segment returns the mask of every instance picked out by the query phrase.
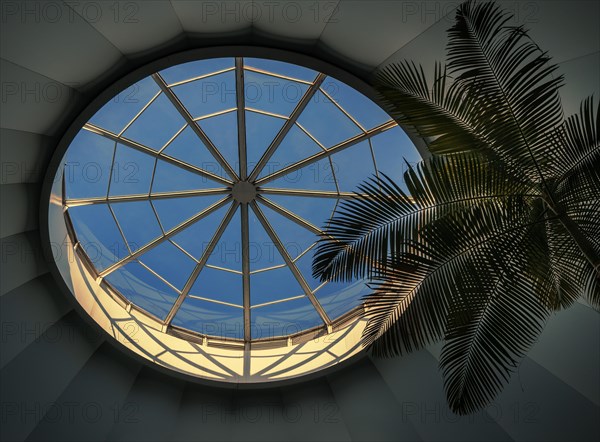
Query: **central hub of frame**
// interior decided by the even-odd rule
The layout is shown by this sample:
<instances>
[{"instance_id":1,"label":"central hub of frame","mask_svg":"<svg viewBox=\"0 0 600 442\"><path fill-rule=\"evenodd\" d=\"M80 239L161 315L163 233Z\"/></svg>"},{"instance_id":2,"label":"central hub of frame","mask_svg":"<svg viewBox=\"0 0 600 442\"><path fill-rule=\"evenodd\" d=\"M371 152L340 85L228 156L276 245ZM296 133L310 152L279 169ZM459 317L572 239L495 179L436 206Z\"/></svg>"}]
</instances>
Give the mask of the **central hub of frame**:
<instances>
[{"instance_id":1,"label":"central hub of frame","mask_svg":"<svg viewBox=\"0 0 600 442\"><path fill-rule=\"evenodd\" d=\"M232 195L235 200L240 203L249 203L255 199L257 193L255 185L247 181L240 181L235 183L232 189Z\"/></svg>"}]
</instances>

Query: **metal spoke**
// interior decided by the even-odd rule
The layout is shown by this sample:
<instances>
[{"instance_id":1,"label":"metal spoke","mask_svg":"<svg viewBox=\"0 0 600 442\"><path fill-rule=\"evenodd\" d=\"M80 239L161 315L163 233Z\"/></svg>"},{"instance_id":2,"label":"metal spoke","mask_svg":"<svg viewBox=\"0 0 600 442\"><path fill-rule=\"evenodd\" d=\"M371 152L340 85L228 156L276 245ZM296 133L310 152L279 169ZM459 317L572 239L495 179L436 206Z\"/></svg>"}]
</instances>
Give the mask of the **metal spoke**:
<instances>
[{"instance_id":1,"label":"metal spoke","mask_svg":"<svg viewBox=\"0 0 600 442\"><path fill-rule=\"evenodd\" d=\"M231 204L229 209L203 253L197 264L195 266L190 276L186 282L180 294L172 307L166 317L164 323L165 326L169 326L190 291L213 251L221 237L234 215L240 203L235 202Z\"/></svg>"},{"instance_id":2,"label":"metal spoke","mask_svg":"<svg viewBox=\"0 0 600 442\"><path fill-rule=\"evenodd\" d=\"M249 177L250 181L254 181L258 176L290 130L311 100L314 95L319 89L326 77L324 74L319 74L312 85L307 90L304 95L298 103L289 118L280 130L273 141L262 156Z\"/></svg>"},{"instance_id":3,"label":"metal spoke","mask_svg":"<svg viewBox=\"0 0 600 442\"><path fill-rule=\"evenodd\" d=\"M169 281L157 272L143 262L139 261L138 263L157 278L170 287L174 292L179 293L180 293L180 290L174 285ZM160 296L164 299L163 300L167 301L163 295Z\"/></svg>"},{"instance_id":4,"label":"metal spoke","mask_svg":"<svg viewBox=\"0 0 600 442\"><path fill-rule=\"evenodd\" d=\"M172 240L169 240L169 242L192 260L197 263L198 261L198 259L182 247L179 244ZM158 221L158 216L157 219Z\"/></svg>"},{"instance_id":5,"label":"metal spoke","mask_svg":"<svg viewBox=\"0 0 600 442\"><path fill-rule=\"evenodd\" d=\"M285 264L279 264L270 267L258 269L254 270L250 272L250 275L258 274L264 272L272 270L274 270L285 267Z\"/></svg>"},{"instance_id":6,"label":"metal spoke","mask_svg":"<svg viewBox=\"0 0 600 442\"><path fill-rule=\"evenodd\" d=\"M247 174L247 157L246 134L245 105L244 69L243 58L238 56L235 60L236 78L237 119L238 142L239 164L239 176L242 181L246 180Z\"/></svg>"},{"instance_id":7,"label":"metal spoke","mask_svg":"<svg viewBox=\"0 0 600 442\"><path fill-rule=\"evenodd\" d=\"M292 258L278 233L278 225L268 219L269 209L320 238L329 237L326 227L316 226L302 216L270 199L270 195L291 197L330 198L338 205L344 200L371 197L363 192L341 192L332 163L334 155L367 139L377 174L379 178L371 138L396 126L396 122L391 120L368 131L323 88L325 74L319 73L313 81L303 80L245 65L244 57L234 57L235 66L168 84L159 72L151 75L159 90L136 114L118 134L89 123L84 124L83 129L115 142L107 194L97 197L67 198L63 173L63 209L66 219L70 219L67 210L73 207L101 204L107 204L120 236L128 248L128 255L96 274L102 279L131 262L137 261L155 276L177 291L177 297L164 320L160 319L164 332L180 329L171 324L186 300L193 299L242 309L244 324L244 377L250 373L251 322L253 309L300 299L307 297L330 333L332 321L318 299L298 265L299 260L318 245L318 238L296 258ZM245 76L251 72L305 85L306 90L289 116L245 106ZM225 73L235 74L236 106L201 116L193 116L176 93L175 87ZM158 150L122 136L162 94L166 96L186 124ZM316 93L331 101L341 113L360 129L361 133L328 148L298 122ZM154 160L150 188L139 194L111 195L111 184L118 144L151 156ZM136 250L129 245L111 203L149 201L160 227L161 235ZM153 270L140 261L145 253L165 242L170 242L195 263L183 287L179 290L160 275L161 269ZM235 304L192 294L192 288L206 267L242 276L242 303ZM331 165L336 186L332 191L268 187L268 183L315 163L326 158ZM280 287L288 298L252 305L251 278L252 274L288 267L301 288L290 293L288 287ZM223 195L221 199L168 230L161 223L153 200L204 196ZM169 146L187 127L191 128L198 139L226 174L222 176L168 154ZM208 136L201 121L236 111L238 164L229 163L221 151ZM251 112L278 119L281 127L255 165L248 163L247 115ZM212 181L211 188L152 193L155 177L159 179L157 165L159 160ZM250 271L250 210L254 213L283 259L283 263L267 268ZM264 170L293 128L301 131L320 147L319 152L272 172ZM219 267L208 262L239 209L240 215L242 271ZM221 208L225 214L199 257L193 256L175 241L173 237ZM234 129L224 127L220 130ZM78 241L74 247L80 247Z\"/></svg>"},{"instance_id":8,"label":"metal spoke","mask_svg":"<svg viewBox=\"0 0 600 442\"><path fill-rule=\"evenodd\" d=\"M230 108L223 110L219 111L209 114L203 115L199 117L195 117L193 121L202 121L202 120L218 116L227 114L236 111L237 108Z\"/></svg>"},{"instance_id":9,"label":"metal spoke","mask_svg":"<svg viewBox=\"0 0 600 442\"><path fill-rule=\"evenodd\" d=\"M152 210L163 235L165 234L165 229L163 224L159 216L154 203L150 200L150 206Z\"/></svg>"},{"instance_id":10,"label":"metal spoke","mask_svg":"<svg viewBox=\"0 0 600 442\"><path fill-rule=\"evenodd\" d=\"M373 146L372 139L369 139L369 145L370 151L374 166L376 176L379 181L381 180L380 173L378 168L375 154Z\"/></svg>"},{"instance_id":11,"label":"metal spoke","mask_svg":"<svg viewBox=\"0 0 600 442\"><path fill-rule=\"evenodd\" d=\"M248 66L247 66L243 69L250 71L266 75L273 77L304 84L310 85L313 83L312 82L288 76L267 71L261 69Z\"/></svg>"},{"instance_id":12,"label":"metal spoke","mask_svg":"<svg viewBox=\"0 0 600 442\"><path fill-rule=\"evenodd\" d=\"M161 76L157 72L151 76L180 114L200 139L215 159L224 169L233 180L239 179L236 173L225 159L220 152L200 127L195 123L193 118L175 94L169 87Z\"/></svg>"},{"instance_id":13,"label":"metal spoke","mask_svg":"<svg viewBox=\"0 0 600 442\"><path fill-rule=\"evenodd\" d=\"M272 188L267 188L261 187L256 190L260 194L266 194L292 196L325 198L346 199L350 199L360 197L366 197L366 195L348 192L325 191L302 189Z\"/></svg>"},{"instance_id":14,"label":"metal spoke","mask_svg":"<svg viewBox=\"0 0 600 442\"><path fill-rule=\"evenodd\" d=\"M70 207L82 206L96 204L140 201L164 199L199 196L226 194L231 194L231 188L215 188L213 189L202 189L185 191L161 192L151 194L113 195L105 197L75 198L65 200L65 206Z\"/></svg>"},{"instance_id":15,"label":"metal spoke","mask_svg":"<svg viewBox=\"0 0 600 442\"><path fill-rule=\"evenodd\" d=\"M327 314L311 290L304 277L295 264L278 236L260 208L254 200L251 204L253 210L263 227L275 245L279 252L297 280L305 294L309 299L325 324L325 325L330 326L331 322Z\"/></svg>"},{"instance_id":16,"label":"metal spoke","mask_svg":"<svg viewBox=\"0 0 600 442\"><path fill-rule=\"evenodd\" d=\"M224 305L236 308L238 308L242 309L243 307L239 305L227 302L217 300L203 297L194 295L188 295L189 298L196 299L217 304Z\"/></svg>"},{"instance_id":17,"label":"metal spoke","mask_svg":"<svg viewBox=\"0 0 600 442\"><path fill-rule=\"evenodd\" d=\"M112 156L108 182L106 194L106 198L110 195L111 185L113 180L113 176L115 165L115 161L117 150L117 143L115 142L113 147L113 151Z\"/></svg>"},{"instance_id":18,"label":"metal spoke","mask_svg":"<svg viewBox=\"0 0 600 442\"><path fill-rule=\"evenodd\" d=\"M209 268L226 272L232 273L238 275L242 275L242 272L240 271L227 268L213 265L211 264L206 264L206 267Z\"/></svg>"},{"instance_id":19,"label":"metal spoke","mask_svg":"<svg viewBox=\"0 0 600 442\"><path fill-rule=\"evenodd\" d=\"M256 185L261 185L267 183L287 174L316 162L328 156L332 155L370 138L376 135L392 128L398 124L394 121L389 121L368 131L365 133L358 135L340 143L330 148L326 151L322 151L279 170L256 181Z\"/></svg>"},{"instance_id":20,"label":"metal spoke","mask_svg":"<svg viewBox=\"0 0 600 442\"><path fill-rule=\"evenodd\" d=\"M261 196L258 196L258 201L297 224L318 235L321 237L326 237L337 242L340 241L324 231L320 229L301 217L268 199ZM314 243L300 255L294 259L294 263L301 258L306 253L313 248L316 243ZM337 209L333 208L332 214Z\"/></svg>"},{"instance_id":21,"label":"metal spoke","mask_svg":"<svg viewBox=\"0 0 600 442\"><path fill-rule=\"evenodd\" d=\"M191 225L214 212L231 200L231 196L228 196L213 204L177 226L168 231L162 236L141 247L130 255L118 261L101 272L99 272L99 276L103 278L107 276L114 271L148 251L162 243Z\"/></svg>"},{"instance_id":22,"label":"metal spoke","mask_svg":"<svg viewBox=\"0 0 600 442\"><path fill-rule=\"evenodd\" d=\"M241 206L241 228L242 250L242 267L243 289L244 322L244 340L248 343L251 339L251 332L250 323L251 319L250 314L250 307L251 303L250 298L250 271L249 248L249 230L248 207L248 203L243 203Z\"/></svg>"},{"instance_id":23,"label":"metal spoke","mask_svg":"<svg viewBox=\"0 0 600 442\"><path fill-rule=\"evenodd\" d=\"M297 224L314 233L318 235L324 235L323 231L306 220L305 219L267 199L259 196L258 201Z\"/></svg>"},{"instance_id":24,"label":"metal spoke","mask_svg":"<svg viewBox=\"0 0 600 442\"><path fill-rule=\"evenodd\" d=\"M89 123L85 123L83 129L117 142L131 148L158 158L183 169L226 185L231 185L233 182L200 168L163 153L159 153L151 148L131 140L119 136L109 131L93 125Z\"/></svg>"},{"instance_id":25,"label":"metal spoke","mask_svg":"<svg viewBox=\"0 0 600 442\"><path fill-rule=\"evenodd\" d=\"M126 125L117 135L122 136L124 132L126 132L129 127L141 116L143 112L145 112L148 107L160 96L161 92L159 90L151 99L147 104L142 107L138 112Z\"/></svg>"},{"instance_id":26,"label":"metal spoke","mask_svg":"<svg viewBox=\"0 0 600 442\"><path fill-rule=\"evenodd\" d=\"M150 184L148 191L148 199L153 192L155 180L156 176L156 172L158 165L158 158L155 158L154 161L151 177L151 181Z\"/></svg>"},{"instance_id":27,"label":"metal spoke","mask_svg":"<svg viewBox=\"0 0 600 442\"><path fill-rule=\"evenodd\" d=\"M128 241L117 218L115 213L110 204L108 206L109 211L118 230L129 253L131 254L132 252Z\"/></svg>"},{"instance_id":28,"label":"metal spoke","mask_svg":"<svg viewBox=\"0 0 600 442\"><path fill-rule=\"evenodd\" d=\"M327 149L323 144L306 129L300 123L296 122L296 126L302 130L311 140L321 148L321 150L326 151Z\"/></svg>"},{"instance_id":29,"label":"metal spoke","mask_svg":"<svg viewBox=\"0 0 600 442\"><path fill-rule=\"evenodd\" d=\"M328 156L328 160L332 175L335 186L337 192L340 193L340 188L339 181L336 174L336 168L333 162L332 156ZM336 204L339 203L339 199Z\"/></svg>"},{"instance_id":30,"label":"metal spoke","mask_svg":"<svg viewBox=\"0 0 600 442\"><path fill-rule=\"evenodd\" d=\"M335 239L333 237L303 218L270 200L260 196L259 195L258 199L261 203L280 214L287 218L293 222L310 231L322 237L327 237L331 239ZM300 257L298 257L293 261L295 261Z\"/></svg>"},{"instance_id":31,"label":"metal spoke","mask_svg":"<svg viewBox=\"0 0 600 442\"><path fill-rule=\"evenodd\" d=\"M173 83L168 85L170 88L189 83L195 81L208 78L214 76L231 71L235 68L231 67L227 68L217 71L202 75L188 79Z\"/></svg>"},{"instance_id":32,"label":"metal spoke","mask_svg":"<svg viewBox=\"0 0 600 442\"><path fill-rule=\"evenodd\" d=\"M171 144L188 126L187 122L168 140L167 141L164 146L162 146L158 152L159 157Z\"/></svg>"},{"instance_id":33,"label":"metal spoke","mask_svg":"<svg viewBox=\"0 0 600 442\"><path fill-rule=\"evenodd\" d=\"M272 305L295 300L300 299L305 297L305 295L299 295L293 297L267 302L260 304L255 305L251 308L258 308Z\"/></svg>"},{"instance_id":34,"label":"metal spoke","mask_svg":"<svg viewBox=\"0 0 600 442\"><path fill-rule=\"evenodd\" d=\"M288 120L288 117L283 115L267 111L246 106L246 111L259 114L265 115L284 120Z\"/></svg>"},{"instance_id":35,"label":"metal spoke","mask_svg":"<svg viewBox=\"0 0 600 442\"><path fill-rule=\"evenodd\" d=\"M256 189L259 195L278 195L291 196L306 197L329 198L341 200L352 199L368 199L373 197L367 194L352 192L343 192L325 191L302 189L276 188L267 188L261 187ZM413 201L413 197L408 196L409 200ZM390 195L389 198L393 198Z\"/></svg>"},{"instance_id":36,"label":"metal spoke","mask_svg":"<svg viewBox=\"0 0 600 442\"><path fill-rule=\"evenodd\" d=\"M363 133L366 132L365 128L350 114L328 93L322 88L319 90L348 118L360 129Z\"/></svg>"}]
</instances>

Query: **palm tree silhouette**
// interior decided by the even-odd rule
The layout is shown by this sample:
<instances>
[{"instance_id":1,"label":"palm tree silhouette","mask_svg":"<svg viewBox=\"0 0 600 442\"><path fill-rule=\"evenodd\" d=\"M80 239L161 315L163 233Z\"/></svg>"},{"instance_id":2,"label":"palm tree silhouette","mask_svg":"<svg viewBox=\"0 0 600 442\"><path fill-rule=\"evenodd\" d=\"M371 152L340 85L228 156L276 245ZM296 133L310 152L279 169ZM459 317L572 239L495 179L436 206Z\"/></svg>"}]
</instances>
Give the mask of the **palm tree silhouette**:
<instances>
[{"instance_id":1,"label":"palm tree silhouette","mask_svg":"<svg viewBox=\"0 0 600 442\"><path fill-rule=\"evenodd\" d=\"M436 64L431 86L423 69L409 61L389 66L378 76L378 90L390 114L400 123L427 140L431 156L404 173L408 194L388 178L368 180L359 187L360 195L340 205L318 247L313 266L314 275L324 280L368 279L374 292L365 299L367 323L362 342L378 356L401 355L437 341L444 340L440 364L449 405L457 414L473 413L493 400L538 337L552 312L569 306L582 296L596 309L600 309L600 160L598 111L591 96L582 102L579 113L565 119L558 91L564 80L546 54L532 41L523 27L508 26L513 17L494 4L469 1L458 6L455 23L448 31L447 66Z\"/></svg>"}]
</instances>

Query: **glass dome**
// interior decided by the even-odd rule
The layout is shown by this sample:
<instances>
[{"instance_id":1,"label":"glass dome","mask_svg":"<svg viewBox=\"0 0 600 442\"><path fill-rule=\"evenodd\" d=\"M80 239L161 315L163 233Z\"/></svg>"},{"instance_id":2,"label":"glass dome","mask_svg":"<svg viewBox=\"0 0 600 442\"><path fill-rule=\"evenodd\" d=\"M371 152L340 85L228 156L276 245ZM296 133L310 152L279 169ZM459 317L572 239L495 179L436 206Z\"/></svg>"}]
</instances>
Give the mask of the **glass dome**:
<instances>
[{"instance_id":1,"label":"glass dome","mask_svg":"<svg viewBox=\"0 0 600 442\"><path fill-rule=\"evenodd\" d=\"M322 283L312 277L311 268L315 244L340 200L352 197L361 180L384 173L400 183L405 161L418 161L420 155L404 133L384 111L364 95L337 79L301 66L265 59L239 57L206 59L173 66L142 79L110 100L86 123L72 141L64 157L63 182L63 207L75 244L87 258L89 270L127 303L170 329L200 336L212 336L234 341L251 342L294 336L309 330L329 330L335 321L353 313L369 290L364 283Z\"/></svg>"}]
</instances>

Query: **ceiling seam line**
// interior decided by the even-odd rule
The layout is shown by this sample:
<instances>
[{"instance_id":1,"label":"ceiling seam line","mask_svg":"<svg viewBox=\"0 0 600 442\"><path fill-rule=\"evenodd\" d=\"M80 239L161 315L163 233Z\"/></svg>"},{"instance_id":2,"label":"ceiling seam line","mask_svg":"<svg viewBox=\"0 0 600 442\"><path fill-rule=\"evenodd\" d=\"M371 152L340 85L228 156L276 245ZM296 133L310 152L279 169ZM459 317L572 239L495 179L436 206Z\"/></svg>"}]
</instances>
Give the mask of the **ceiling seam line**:
<instances>
[{"instance_id":1,"label":"ceiling seam line","mask_svg":"<svg viewBox=\"0 0 600 442\"><path fill-rule=\"evenodd\" d=\"M52 82L57 83L74 92L80 97L84 97L85 94L78 89L74 87L74 83L70 85L54 78L50 77L35 70L13 61L4 57L0 57L0 61L1 60L14 65L20 68L28 71L45 78ZM44 134L39 134L40 135L44 135L50 138L54 138L56 136ZM75 84L81 86L80 82ZM17 130L22 131L19 129L10 129L13 130ZM60 138L62 134L57 137ZM34 132L29 132L32 133L38 134ZM27 130L23 132L28 132Z\"/></svg>"},{"instance_id":2,"label":"ceiling seam line","mask_svg":"<svg viewBox=\"0 0 600 442\"><path fill-rule=\"evenodd\" d=\"M445 19L451 14L455 13L457 7L455 7L448 12L448 13L441 17L425 29L405 43L399 48L392 53L369 72L369 75L373 75L377 71L397 54L401 52L404 49L410 44L421 36L435 26L440 22Z\"/></svg>"},{"instance_id":3,"label":"ceiling seam line","mask_svg":"<svg viewBox=\"0 0 600 442\"><path fill-rule=\"evenodd\" d=\"M122 52L122 50L115 45L112 41L91 23L88 21L80 14L69 4L70 2L62 1L63 4L68 8L72 10L74 14L81 18L82 21L95 33L96 33L119 53L124 58L127 60L131 60L130 56L129 56Z\"/></svg>"}]
</instances>

